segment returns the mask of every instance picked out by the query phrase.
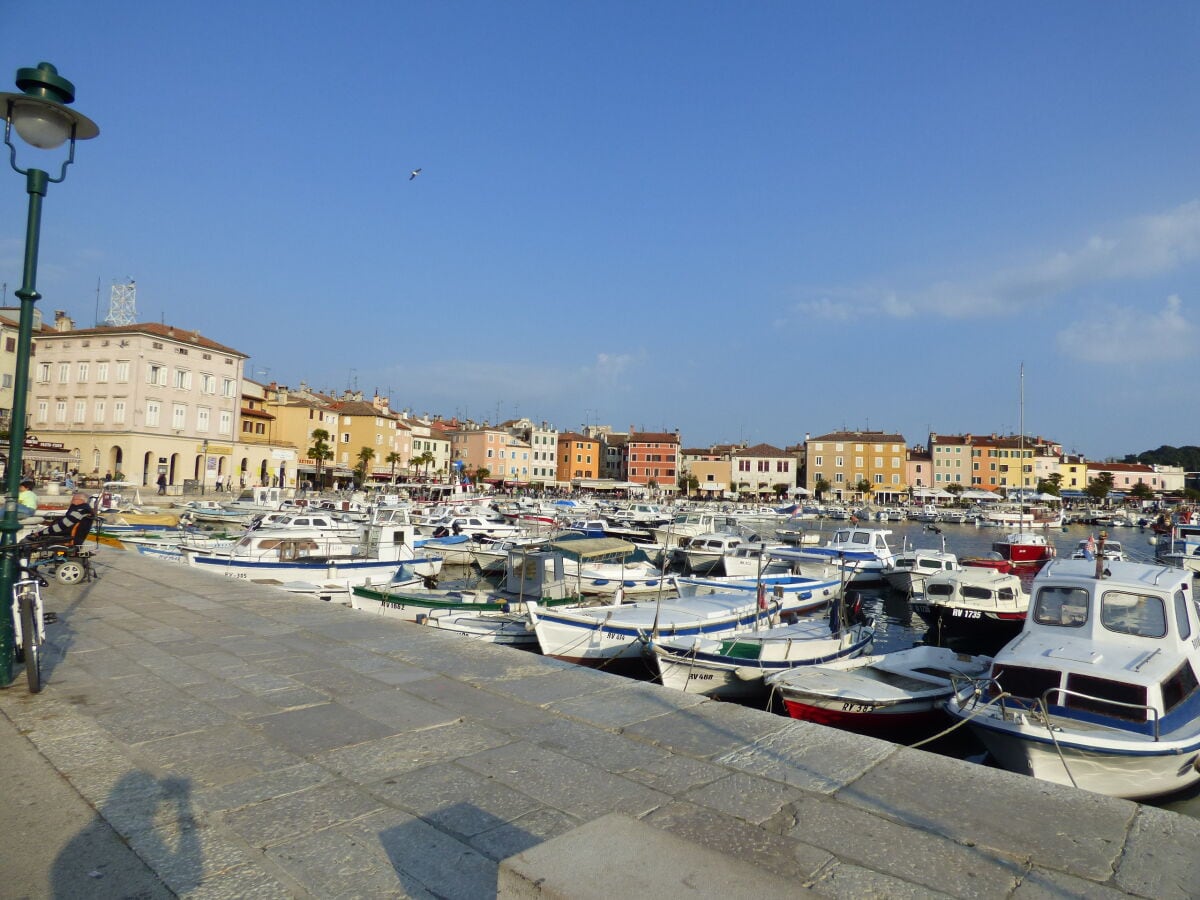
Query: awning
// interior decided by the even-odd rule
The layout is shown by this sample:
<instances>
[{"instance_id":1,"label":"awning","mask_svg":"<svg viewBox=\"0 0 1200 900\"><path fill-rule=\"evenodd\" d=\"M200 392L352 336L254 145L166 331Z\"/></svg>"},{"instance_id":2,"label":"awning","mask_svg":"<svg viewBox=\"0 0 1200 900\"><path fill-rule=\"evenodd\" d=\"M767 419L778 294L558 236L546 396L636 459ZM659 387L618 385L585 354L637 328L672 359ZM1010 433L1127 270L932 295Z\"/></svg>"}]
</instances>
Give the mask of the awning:
<instances>
[{"instance_id":1,"label":"awning","mask_svg":"<svg viewBox=\"0 0 1200 900\"><path fill-rule=\"evenodd\" d=\"M557 550L574 559L592 559L609 556L625 556L634 552L638 549L635 544L616 538L590 538L574 539L568 538L563 540L551 541L548 545L552 550Z\"/></svg>"},{"instance_id":2,"label":"awning","mask_svg":"<svg viewBox=\"0 0 1200 900\"><path fill-rule=\"evenodd\" d=\"M67 450L43 450L23 449L22 454L23 461L39 461L64 462L79 461L79 455ZM0 453L0 459L7 459L7 453Z\"/></svg>"}]
</instances>

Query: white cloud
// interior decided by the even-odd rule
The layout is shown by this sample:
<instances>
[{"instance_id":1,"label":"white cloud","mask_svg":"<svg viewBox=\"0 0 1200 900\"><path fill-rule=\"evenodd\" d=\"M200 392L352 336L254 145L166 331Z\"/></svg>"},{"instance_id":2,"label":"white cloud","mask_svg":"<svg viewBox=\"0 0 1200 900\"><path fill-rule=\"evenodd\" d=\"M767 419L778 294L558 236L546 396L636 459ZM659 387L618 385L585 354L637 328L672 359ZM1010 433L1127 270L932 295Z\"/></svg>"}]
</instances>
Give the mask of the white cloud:
<instances>
[{"instance_id":1,"label":"white cloud","mask_svg":"<svg viewBox=\"0 0 1200 900\"><path fill-rule=\"evenodd\" d=\"M798 302L794 308L800 314L841 321L856 315L880 314L896 318L927 314L958 318L1012 315L1033 303L1051 301L1072 290L1113 281L1158 276L1200 259L1200 201L1191 201L1166 212L1138 217L1114 229L1112 234L1091 236L1075 249L1052 252L1026 265L997 270L966 281L938 281L908 289L867 285L807 291L815 297Z\"/></svg>"},{"instance_id":2,"label":"white cloud","mask_svg":"<svg viewBox=\"0 0 1200 900\"><path fill-rule=\"evenodd\" d=\"M1197 350L1195 327L1184 317L1182 300L1176 295L1170 295L1161 311L1156 313L1130 308L1111 307L1099 310L1085 320L1072 324L1058 334L1056 340L1061 351L1072 358L1087 362L1124 365L1179 360L1194 356Z\"/></svg>"}]
</instances>

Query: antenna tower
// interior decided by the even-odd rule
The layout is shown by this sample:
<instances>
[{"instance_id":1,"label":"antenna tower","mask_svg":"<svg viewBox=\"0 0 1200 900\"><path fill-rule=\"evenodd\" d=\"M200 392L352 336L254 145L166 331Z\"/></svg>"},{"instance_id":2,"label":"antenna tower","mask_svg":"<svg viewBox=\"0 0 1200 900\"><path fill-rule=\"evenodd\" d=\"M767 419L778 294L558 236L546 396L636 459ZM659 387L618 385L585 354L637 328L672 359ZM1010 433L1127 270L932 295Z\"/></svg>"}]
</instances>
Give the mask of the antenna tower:
<instances>
[{"instance_id":1,"label":"antenna tower","mask_svg":"<svg viewBox=\"0 0 1200 900\"><path fill-rule=\"evenodd\" d=\"M127 326L135 324L137 320L136 305L136 282L131 279L127 284L113 284L111 289L109 311L105 321L105 325L122 326Z\"/></svg>"}]
</instances>

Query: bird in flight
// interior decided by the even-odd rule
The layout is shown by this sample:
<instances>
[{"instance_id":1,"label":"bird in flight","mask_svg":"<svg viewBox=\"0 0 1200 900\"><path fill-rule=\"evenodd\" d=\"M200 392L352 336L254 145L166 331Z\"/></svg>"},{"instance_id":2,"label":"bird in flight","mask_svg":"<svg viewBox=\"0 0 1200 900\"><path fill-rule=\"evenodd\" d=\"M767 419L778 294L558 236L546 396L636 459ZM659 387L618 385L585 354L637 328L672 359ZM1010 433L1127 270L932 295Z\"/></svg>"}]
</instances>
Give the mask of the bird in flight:
<instances>
[{"instance_id":1,"label":"bird in flight","mask_svg":"<svg viewBox=\"0 0 1200 900\"><path fill-rule=\"evenodd\" d=\"M415 168L410 174L410 181L414 179L421 173L422 169L420 168Z\"/></svg>"}]
</instances>

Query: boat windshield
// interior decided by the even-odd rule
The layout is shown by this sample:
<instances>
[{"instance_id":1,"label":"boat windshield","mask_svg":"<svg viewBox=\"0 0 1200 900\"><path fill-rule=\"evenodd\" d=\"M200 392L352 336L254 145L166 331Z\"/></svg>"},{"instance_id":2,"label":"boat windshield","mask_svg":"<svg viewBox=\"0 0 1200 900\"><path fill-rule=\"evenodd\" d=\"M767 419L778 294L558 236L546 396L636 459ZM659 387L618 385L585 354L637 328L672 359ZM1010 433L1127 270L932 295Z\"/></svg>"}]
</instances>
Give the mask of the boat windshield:
<instances>
[{"instance_id":1,"label":"boat windshield","mask_svg":"<svg viewBox=\"0 0 1200 900\"><path fill-rule=\"evenodd\" d=\"M1166 636L1166 624L1165 607L1161 597L1113 590L1104 592L1101 602L1101 620L1105 628L1119 633L1151 638L1161 638Z\"/></svg>"},{"instance_id":2,"label":"boat windshield","mask_svg":"<svg viewBox=\"0 0 1200 900\"><path fill-rule=\"evenodd\" d=\"M1080 588L1049 586L1038 589L1034 610L1034 620L1037 624L1054 626L1081 627L1087 623L1089 596L1088 590Z\"/></svg>"}]
</instances>

